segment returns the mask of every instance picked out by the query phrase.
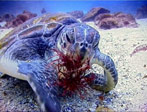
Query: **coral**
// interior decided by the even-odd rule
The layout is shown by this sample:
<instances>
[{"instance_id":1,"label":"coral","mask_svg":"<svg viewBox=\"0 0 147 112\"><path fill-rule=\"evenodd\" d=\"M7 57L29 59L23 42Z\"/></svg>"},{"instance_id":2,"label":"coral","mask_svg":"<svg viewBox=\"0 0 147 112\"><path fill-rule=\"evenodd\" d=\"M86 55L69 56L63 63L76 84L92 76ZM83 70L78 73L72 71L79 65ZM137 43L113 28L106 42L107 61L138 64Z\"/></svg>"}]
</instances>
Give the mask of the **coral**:
<instances>
[{"instance_id":1,"label":"coral","mask_svg":"<svg viewBox=\"0 0 147 112\"><path fill-rule=\"evenodd\" d=\"M142 51L146 51L147 49L147 44L142 44L144 45L140 45L134 49L134 51L130 54L131 58L135 53Z\"/></svg>"},{"instance_id":2,"label":"coral","mask_svg":"<svg viewBox=\"0 0 147 112\"><path fill-rule=\"evenodd\" d=\"M81 94L79 95L81 96L83 95L81 91L83 90L85 94L86 92L86 88L88 88L87 84L88 85L92 80L93 82L94 77L85 77L85 75L86 71L90 69L89 59L87 59L84 61L82 61L80 56L74 56L70 54L66 54L66 55L61 52L57 50L53 50L57 53L57 56L60 57L52 62L53 64L54 62L56 69L57 67L58 79L56 83L57 85L63 89L63 93L62 94L63 96L67 95L71 95L75 93ZM49 64L51 64L50 62Z\"/></svg>"}]
</instances>

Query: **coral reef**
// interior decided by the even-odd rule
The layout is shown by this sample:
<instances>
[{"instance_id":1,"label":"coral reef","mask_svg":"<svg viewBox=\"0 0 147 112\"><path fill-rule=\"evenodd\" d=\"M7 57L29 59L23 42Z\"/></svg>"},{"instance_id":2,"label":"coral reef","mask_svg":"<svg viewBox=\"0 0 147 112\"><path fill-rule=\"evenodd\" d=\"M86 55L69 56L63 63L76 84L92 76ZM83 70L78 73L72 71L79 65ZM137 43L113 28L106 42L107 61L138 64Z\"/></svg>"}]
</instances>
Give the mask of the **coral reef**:
<instances>
[{"instance_id":1,"label":"coral reef","mask_svg":"<svg viewBox=\"0 0 147 112\"><path fill-rule=\"evenodd\" d=\"M94 21L95 17L99 15L100 14L106 13L110 13L111 12L107 9L103 8L96 7L98 8L92 8L89 12L88 11L86 15L85 13L85 15L81 20L84 22L90 21Z\"/></svg>"},{"instance_id":2,"label":"coral reef","mask_svg":"<svg viewBox=\"0 0 147 112\"><path fill-rule=\"evenodd\" d=\"M147 18L147 5L145 5L143 6L137 10L136 17L138 19L140 19Z\"/></svg>"},{"instance_id":3,"label":"coral reef","mask_svg":"<svg viewBox=\"0 0 147 112\"><path fill-rule=\"evenodd\" d=\"M120 13L112 14L107 14L109 13L98 15L95 19L95 23L99 28L104 29L120 28L123 27L137 27L137 24L135 19L132 15L119 12Z\"/></svg>"}]
</instances>

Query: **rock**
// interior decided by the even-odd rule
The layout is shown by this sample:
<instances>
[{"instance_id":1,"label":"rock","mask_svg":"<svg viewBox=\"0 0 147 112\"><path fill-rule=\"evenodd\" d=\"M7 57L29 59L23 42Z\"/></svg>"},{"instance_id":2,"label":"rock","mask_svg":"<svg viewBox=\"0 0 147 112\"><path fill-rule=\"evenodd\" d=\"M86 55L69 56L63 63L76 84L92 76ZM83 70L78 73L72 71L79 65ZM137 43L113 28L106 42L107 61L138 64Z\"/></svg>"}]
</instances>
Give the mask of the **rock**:
<instances>
[{"instance_id":1,"label":"rock","mask_svg":"<svg viewBox=\"0 0 147 112\"><path fill-rule=\"evenodd\" d=\"M69 14L78 19L78 18L82 18L84 15L83 11L71 11L73 12L68 12L68 14Z\"/></svg>"},{"instance_id":2,"label":"rock","mask_svg":"<svg viewBox=\"0 0 147 112\"><path fill-rule=\"evenodd\" d=\"M115 111L111 109L106 107L101 106L97 108L96 111L97 112L115 112Z\"/></svg>"},{"instance_id":3,"label":"rock","mask_svg":"<svg viewBox=\"0 0 147 112\"><path fill-rule=\"evenodd\" d=\"M9 22L10 21L14 20L15 16L11 14L6 14L1 17L1 21Z\"/></svg>"},{"instance_id":4,"label":"rock","mask_svg":"<svg viewBox=\"0 0 147 112\"><path fill-rule=\"evenodd\" d=\"M136 27L138 26L135 19L132 15L119 12L120 13L112 14L107 14L109 13L105 14L102 14L96 17L95 19L95 23L99 28L104 29L120 28L123 27Z\"/></svg>"},{"instance_id":5,"label":"rock","mask_svg":"<svg viewBox=\"0 0 147 112\"><path fill-rule=\"evenodd\" d=\"M8 22L7 23L5 27L9 28L12 27L16 27L21 24L24 23L27 19L28 18L24 15L19 15L15 18L17 19L12 20L14 21Z\"/></svg>"},{"instance_id":6,"label":"rock","mask_svg":"<svg viewBox=\"0 0 147 112\"><path fill-rule=\"evenodd\" d=\"M45 8L44 8L41 10L41 14L45 14L46 12Z\"/></svg>"},{"instance_id":7,"label":"rock","mask_svg":"<svg viewBox=\"0 0 147 112\"><path fill-rule=\"evenodd\" d=\"M96 111L97 112L115 112L115 111L107 107L106 107L101 106L97 108Z\"/></svg>"},{"instance_id":8,"label":"rock","mask_svg":"<svg viewBox=\"0 0 147 112\"><path fill-rule=\"evenodd\" d=\"M30 12L25 10L24 12L23 10L23 14L27 16L28 18L29 19L37 16L37 14L33 13Z\"/></svg>"},{"instance_id":9,"label":"rock","mask_svg":"<svg viewBox=\"0 0 147 112\"><path fill-rule=\"evenodd\" d=\"M0 16L0 22L3 22L2 16Z\"/></svg>"},{"instance_id":10,"label":"rock","mask_svg":"<svg viewBox=\"0 0 147 112\"><path fill-rule=\"evenodd\" d=\"M110 11L104 8L102 8L96 7L98 8L93 8L86 14L85 15L82 19L82 21L85 21L83 22L88 21L94 21L95 17L99 15L100 14L106 13L110 13Z\"/></svg>"},{"instance_id":11,"label":"rock","mask_svg":"<svg viewBox=\"0 0 147 112\"><path fill-rule=\"evenodd\" d=\"M143 6L137 10L136 17L138 19L140 19L147 18L147 5L145 5Z\"/></svg>"},{"instance_id":12,"label":"rock","mask_svg":"<svg viewBox=\"0 0 147 112\"><path fill-rule=\"evenodd\" d=\"M99 15L95 17L94 22L97 22L103 20L101 19L112 17L113 15L109 13L102 13L104 14L99 14Z\"/></svg>"},{"instance_id":13,"label":"rock","mask_svg":"<svg viewBox=\"0 0 147 112\"><path fill-rule=\"evenodd\" d=\"M8 28L12 27L16 27L21 24L30 19L37 16L37 14L32 13L28 11L23 11L23 13L18 15L17 16L16 18L11 21L8 21L6 25L4 26Z\"/></svg>"}]
</instances>

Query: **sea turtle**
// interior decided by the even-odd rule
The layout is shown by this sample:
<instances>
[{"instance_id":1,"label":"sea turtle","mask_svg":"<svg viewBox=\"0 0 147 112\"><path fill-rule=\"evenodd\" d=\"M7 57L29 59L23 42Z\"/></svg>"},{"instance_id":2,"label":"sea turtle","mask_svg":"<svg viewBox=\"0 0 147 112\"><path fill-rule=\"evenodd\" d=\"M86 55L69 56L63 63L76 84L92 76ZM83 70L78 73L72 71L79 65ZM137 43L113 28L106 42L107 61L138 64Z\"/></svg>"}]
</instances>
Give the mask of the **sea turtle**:
<instances>
[{"instance_id":1,"label":"sea turtle","mask_svg":"<svg viewBox=\"0 0 147 112\"><path fill-rule=\"evenodd\" d=\"M46 14L40 17L37 17L30 20L19 26L4 37L0 41L0 70L3 74L7 74L13 77L28 81L37 96L38 101L42 110L42 111L55 112L60 112L61 108L60 101L57 94L59 89L55 86L54 87L54 82L57 78L56 72L53 67L50 66L47 70L46 65L53 60L55 51L51 49L57 49L65 54L68 53L74 54L78 54L82 57L81 60L84 60L86 56L86 58L90 59L90 64L97 64L104 68L104 75L97 74L91 85L93 88L107 92L113 89L117 83L118 79L118 74L113 61L110 57L100 52L98 47L100 36L98 32L93 28L79 21L67 14ZM85 77L89 77L89 75L85 75Z\"/></svg>"}]
</instances>

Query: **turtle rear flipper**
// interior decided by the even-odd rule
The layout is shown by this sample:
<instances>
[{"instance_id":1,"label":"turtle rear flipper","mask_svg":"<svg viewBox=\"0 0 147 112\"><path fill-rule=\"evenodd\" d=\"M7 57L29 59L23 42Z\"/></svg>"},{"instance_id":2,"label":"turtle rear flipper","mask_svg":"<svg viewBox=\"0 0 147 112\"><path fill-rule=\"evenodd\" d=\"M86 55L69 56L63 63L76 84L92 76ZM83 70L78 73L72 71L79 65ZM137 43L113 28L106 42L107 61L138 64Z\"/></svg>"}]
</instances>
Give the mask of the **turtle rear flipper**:
<instances>
[{"instance_id":1,"label":"turtle rear flipper","mask_svg":"<svg viewBox=\"0 0 147 112\"><path fill-rule=\"evenodd\" d=\"M41 108L42 111L53 112L59 112L61 111L61 107L59 102L57 93L57 89L55 85L56 75L54 70L50 68L49 70L46 66L46 63L39 61L35 61L33 62L29 62L31 63L25 62L19 62L18 68L19 66L19 72L23 74L28 75L28 79L27 79L32 88L36 94L37 96L38 103L40 104Z\"/></svg>"}]
</instances>

